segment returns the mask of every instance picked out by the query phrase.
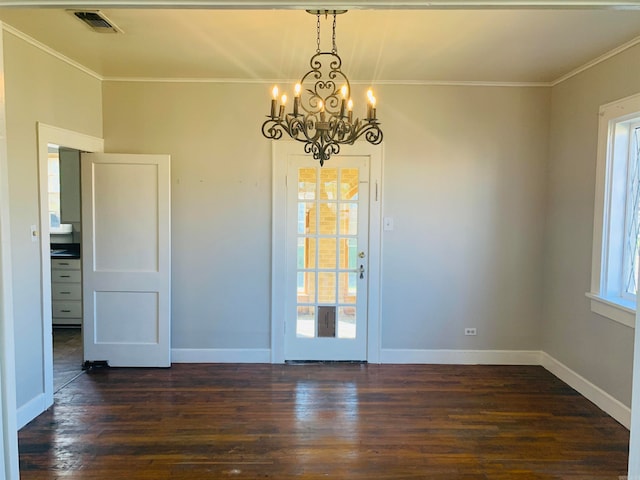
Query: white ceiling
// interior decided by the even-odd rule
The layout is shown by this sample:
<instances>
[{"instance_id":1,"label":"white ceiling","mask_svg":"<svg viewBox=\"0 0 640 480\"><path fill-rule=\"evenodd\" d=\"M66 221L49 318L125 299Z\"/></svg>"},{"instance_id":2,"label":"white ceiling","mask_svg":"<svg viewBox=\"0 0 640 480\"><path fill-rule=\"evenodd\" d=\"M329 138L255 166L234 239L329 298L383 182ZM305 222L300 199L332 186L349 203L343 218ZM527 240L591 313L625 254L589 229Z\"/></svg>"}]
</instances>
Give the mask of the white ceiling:
<instances>
[{"instance_id":1,"label":"white ceiling","mask_svg":"<svg viewBox=\"0 0 640 480\"><path fill-rule=\"evenodd\" d=\"M552 82L622 45L640 41L640 10L588 9L522 9L360 10L338 16L337 31L338 52L343 59L343 69L354 82L490 82L545 83ZM96 34L63 8L1 8L0 20L105 78L137 77L146 78L232 79L246 81L297 79L307 70L309 57L315 52L315 17L301 10L253 10L108 8L100 9L125 33L121 34ZM330 48L330 20L322 18L323 49Z\"/></svg>"}]
</instances>

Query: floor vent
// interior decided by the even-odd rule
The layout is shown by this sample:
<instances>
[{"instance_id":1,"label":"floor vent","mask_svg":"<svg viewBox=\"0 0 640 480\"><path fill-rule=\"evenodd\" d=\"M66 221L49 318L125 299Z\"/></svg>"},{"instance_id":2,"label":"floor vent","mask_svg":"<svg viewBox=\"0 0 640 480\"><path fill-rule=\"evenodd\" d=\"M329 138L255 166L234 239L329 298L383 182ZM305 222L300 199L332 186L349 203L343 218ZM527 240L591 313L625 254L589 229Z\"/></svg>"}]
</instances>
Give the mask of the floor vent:
<instances>
[{"instance_id":1,"label":"floor vent","mask_svg":"<svg viewBox=\"0 0 640 480\"><path fill-rule=\"evenodd\" d=\"M90 27L93 31L101 33L122 33L122 30L120 29L101 12L98 10L83 10L81 11L75 10L70 13Z\"/></svg>"}]
</instances>

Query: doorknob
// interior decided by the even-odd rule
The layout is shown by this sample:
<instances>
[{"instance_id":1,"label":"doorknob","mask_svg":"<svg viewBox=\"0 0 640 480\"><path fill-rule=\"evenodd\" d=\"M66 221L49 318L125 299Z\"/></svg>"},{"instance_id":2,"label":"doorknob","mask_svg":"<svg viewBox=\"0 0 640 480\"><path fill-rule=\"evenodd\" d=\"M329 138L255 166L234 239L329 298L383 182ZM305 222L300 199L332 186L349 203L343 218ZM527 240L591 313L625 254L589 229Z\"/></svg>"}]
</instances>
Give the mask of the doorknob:
<instances>
[{"instance_id":1,"label":"doorknob","mask_svg":"<svg viewBox=\"0 0 640 480\"><path fill-rule=\"evenodd\" d=\"M360 265L359 271L360 275L360 279L363 279L364 277L364 272L365 270L363 265Z\"/></svg>"}]
</instances>

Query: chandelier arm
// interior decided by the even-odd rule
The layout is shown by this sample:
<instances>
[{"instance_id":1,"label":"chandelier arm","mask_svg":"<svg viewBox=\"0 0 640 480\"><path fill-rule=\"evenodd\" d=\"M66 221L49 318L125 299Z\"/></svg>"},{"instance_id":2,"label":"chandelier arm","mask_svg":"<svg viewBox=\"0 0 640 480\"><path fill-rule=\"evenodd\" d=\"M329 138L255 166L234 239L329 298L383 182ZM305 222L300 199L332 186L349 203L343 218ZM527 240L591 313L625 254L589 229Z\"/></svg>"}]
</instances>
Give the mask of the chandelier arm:
<instances>
[{"instance_id":1,"label":"chandelier arm","mask_svg":"<svg viewBox=\"0 0 640 480\"><path fill-rule=\"evenodd\" d=\"M364 135L365 140L373 145L377 145L381 143L383 139L383 134L377 122L369 122L358 126L353 133L351 143L353 143L358 139Z\"/></svg>"}]
</instances>

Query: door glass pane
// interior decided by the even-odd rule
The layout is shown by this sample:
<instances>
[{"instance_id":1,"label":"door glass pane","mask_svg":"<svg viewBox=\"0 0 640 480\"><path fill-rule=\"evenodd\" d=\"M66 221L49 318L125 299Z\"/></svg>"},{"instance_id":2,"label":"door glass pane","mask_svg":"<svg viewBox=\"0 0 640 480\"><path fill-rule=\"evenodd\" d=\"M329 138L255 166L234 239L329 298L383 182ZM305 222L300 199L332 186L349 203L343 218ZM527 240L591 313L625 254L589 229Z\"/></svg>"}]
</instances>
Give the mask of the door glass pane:
<instances>
[{"instance_id":1,"label":"door glass pane","mask_svg":"<svg viewBox=\"0 0 640 480\"><path fill-rule=\"evenodd\" d=\"M318 272L318 303L325 304L332 304L336 302L336 273L332 272Z\"/></svg>"},{"instance_id":2,"label":"door glass pane","mask_svg":"<svg viewBox=\"0 0 640 480\"><path fill-rule=\"evenodd\" d=\"M305 303L316 303L315 273L316 272L298 272L297 278L298 282L297 297L297 303L300 304Z\"/></svg>"},{"instance_id":3,"label":"door glass pane","mask_svg":"<svg viewBox=\"0 0 640 480\"><path fill-rule=\"evenodd\" d=\"M357 267L357 238L341 238L339 242L340 247L339 256L339 268L344 269L355 270Z\"/></svg>"},{"instance_id":4,"label":"door glass pane","mask_svg":"<svg viewBox=\"0 0 640 480\"><path fill-rule=\"evenodd\" d=\"M320 200L337 200L337 189L338 173L338 169L334 168L329 168L323 167L320 172Z\"/></svg>"},{"instance_id":5,"label":"door glass pane","mask_svg":"<svg viewBox=\"0 0 640 480\"><path fill-rule=\"evenodd\" d=\"M311 306L298 306L297 311L296 333L297 337L302 337L311 338L315 336L315 307Z\"/></svg>"},{"instance_id":6,"label":"door glass pane","mask_svg":"<svg viewBox=\"0 0 640 480\"><path fill-rule=\"evenodd\" d=\"M340 200L348 200L357 198L358 192L359 172L359 168L345 168L341 170L340 185Z\"/></svg>"},{"instance_id":7,"label":"door glass pane","mask_svg":"<svg viewBox=\"0 0 640 480\"><path fill-rule=\"evenodd\" d=\"M298 207L297 230L298 234L303 234L308 233L312 234L316 232L316 204L312 202L299 202Z\"/></svg>"},{"instance_id":8,"label":"door glass pane","mask_svg":"<svg viewBox=\"0 0 640 480\"><path fill-rule=\"evenodd\" d=\"M337 337L344 339L356 339L356 306L349 306L347 307L339 307L337 317Z\"/></svg>"},{"instance_id":9,"label":"door glass pane","mask_svg":"<svg viewBox=\"0 0 640 480\"><path fill-rule=\"evenodd\" d=\"M319 268L324 269L335 269L336 267L337 254L336 250L337 240L334 238L321 238L318 240L319 246Z\"/></svg>"},{"instance_id":10,"label":"door glass pane","mask_svg":"<svg viewBox=\"0 0 640 480\"><path fill-rule=\"evenodd\" d=\"M319 203L320 212L319 233L323 235L335 235L337 232L337 203Z\"/></svg>"},{"instance_id":11,"label":"door glass pane","mask_svg":"<svg viewBox=\"0 0 640 480\"><path fill-rule=\"evenodd\" d=\"M343 272L339 274L338 302L342 304L354 304L354 306L356 302L357 284L357 274L350 272Z\"/></svg>"},{"instance_id":12,"label":"door glass pane","mask_svg":"<svg viewBox=\"0 0 640 480\"><path fill-rule=\"evenodd\" d=\"M298 237L297 242L297 269L302 269L306 268L307 263L306 259L307 255L306 242L308 240L303 237Z\"/></svg>"},{"instance_id":13,"label":"door glass pane","mask_svg":"<svg viewBox=\"0 0 640 480\"><path fill-rule=\"evenodd\" d=\"M316 196L316 190L317 168L299 168L298 191L298 200L315 200Z\"/></svg>"},{"instance_id":14,"label":"door glass pane","mask_svg":"<svg viewBox=\"0 0 640 480\"><path fill-rule=\"evenodd\" d=\"M316 250L316 238L298 237L297 242L298 242L297 251L297 269L311 269L315 268Z\"/></svg>"},{"instance_id":15,"label":"door glass pane","mask_svg":"<svg viewBox=\"0 0 640 480\"><path fill-rule=\"evenodd\" d=\"M358 211L358 203L340 203L340 234L345 235L357 235Z\"/></svg>"}]
</instances>

